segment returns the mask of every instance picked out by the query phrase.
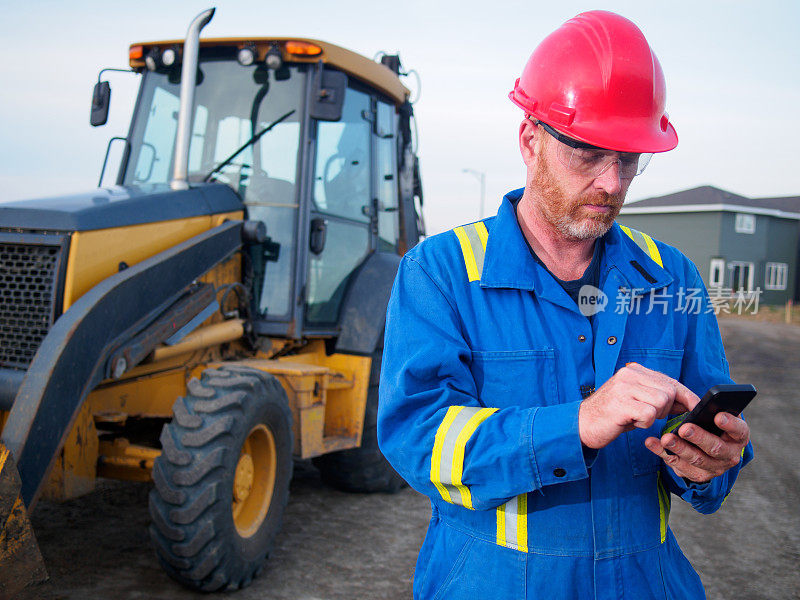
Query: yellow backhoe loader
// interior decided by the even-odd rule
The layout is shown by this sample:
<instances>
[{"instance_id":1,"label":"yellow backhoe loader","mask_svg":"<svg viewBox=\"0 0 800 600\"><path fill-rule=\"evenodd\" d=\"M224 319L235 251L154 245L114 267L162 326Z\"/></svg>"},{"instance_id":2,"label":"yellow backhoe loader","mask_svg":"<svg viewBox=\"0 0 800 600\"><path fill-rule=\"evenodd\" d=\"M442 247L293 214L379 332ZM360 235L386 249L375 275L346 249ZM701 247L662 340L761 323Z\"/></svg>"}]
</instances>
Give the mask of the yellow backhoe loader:
<instances>
[{"instance_id":1,"label":"yellow backhoe loader","mask_svg":"<svg viewBox=\"0 0 800 600\"><path fill-rule=\"evenodd\" d=\"M385 308L400 256L422 236L420 171L414 149L412 108L398 56L385 54L378 62L320 40L283 37L199 38L213 14L213 8L195 17L184 39L130 45L130 69L142 78L128 137L111 141L124 147L116 185L77 195L0 204L0 598L46 576L28 517L40 498L59 501L92 491L98 477L155 482L149 497L151 539L160 562L171 577L191 588L208 591L244 587L259 573L279 530L295 459L312 458L327 483L352 491L396 491L405 484L378 451L375 427ZM111 88L100 76L92 97L91 125L106 123Z\"/></svg>"}]
</instances>

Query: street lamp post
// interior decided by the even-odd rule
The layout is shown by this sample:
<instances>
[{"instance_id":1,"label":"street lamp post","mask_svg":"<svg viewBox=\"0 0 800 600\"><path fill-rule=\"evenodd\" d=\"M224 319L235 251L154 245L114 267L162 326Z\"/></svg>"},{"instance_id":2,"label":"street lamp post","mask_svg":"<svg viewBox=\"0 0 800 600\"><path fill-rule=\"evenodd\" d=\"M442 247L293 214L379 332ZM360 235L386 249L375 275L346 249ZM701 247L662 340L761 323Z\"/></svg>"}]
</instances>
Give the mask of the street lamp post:
<instances>
[{"instance_id":1,"label":"street lamp post","mask_svg":"<svg viewBox=\"0 0 800 600\"><path fill-rule=\"evenodd\" d=\"M482 219L484 215L485 193L485 172L480 171L473 169L467 168L463 168L462 172L470 174L476 177L480 182L480 194L479 215L479 219Z\"/></svg>"}]
</instances>

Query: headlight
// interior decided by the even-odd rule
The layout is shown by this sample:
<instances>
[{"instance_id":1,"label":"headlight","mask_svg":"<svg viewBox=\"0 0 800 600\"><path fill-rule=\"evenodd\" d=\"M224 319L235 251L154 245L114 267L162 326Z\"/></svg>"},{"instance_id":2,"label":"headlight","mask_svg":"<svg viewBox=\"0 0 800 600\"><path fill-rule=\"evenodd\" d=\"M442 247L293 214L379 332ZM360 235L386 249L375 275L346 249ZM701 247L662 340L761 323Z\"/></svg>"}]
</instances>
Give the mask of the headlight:
<instances>
[{"instance_id":1,"label":"headlight","mask_svg":"<svg viewBox=\"0 0 800 600\"><path fill-rule=\"evenodd\" d=\"M237 54L237 59L240 65L245 66L252 65L255 61L256 57L255 48L251 45L247 45L239 50Z\"/></svg>"},{"instance_id":2,"label":"headlight","mask_svg":"<svg viewBox=\"0 0 800 600\"><path fill-rule=\"evenodd\" d=\"M275 70L279 69L283 65L282 55L280 49L274 44L267 53L265 57L265 63L267 68Z\"/></svg>"}]
</instances>

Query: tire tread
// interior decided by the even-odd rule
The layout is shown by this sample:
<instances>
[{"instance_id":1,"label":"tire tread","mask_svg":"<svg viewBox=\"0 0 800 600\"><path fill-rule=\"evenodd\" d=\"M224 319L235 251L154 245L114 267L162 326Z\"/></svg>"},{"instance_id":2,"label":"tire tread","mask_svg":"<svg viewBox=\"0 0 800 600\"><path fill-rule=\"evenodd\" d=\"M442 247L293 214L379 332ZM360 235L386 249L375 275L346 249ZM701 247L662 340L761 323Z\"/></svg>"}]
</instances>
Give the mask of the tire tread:
<instances>
[{"instance_id":1,"label":"tire tread","mask_svg":"<svg viewBox=\"0 0 800 600\"><path fill-rule=\"evenodd\" d=\"M152 472L155 485L150 493L150 511L152 520L149 530L158 558L168 575L190 588L202 591L236 589L248 585L260 570L273 545L287 501L292 467L292 439L291 414L283 387L272 375L239 366L209 369L187 383L187 395L176 400L173 409L173 420L165 425L161 433L162 453L155 461ZM253 419L267 418L269 414L269 427L279 427L280 436L278 472L283 474L264 524L268 528L259 539L265 543L254 552L240 555L237 544L244 543L235 531L231 514L232 491L228 491L238 458L238 448L253 426Z\"/></svg>"}]
</instances>

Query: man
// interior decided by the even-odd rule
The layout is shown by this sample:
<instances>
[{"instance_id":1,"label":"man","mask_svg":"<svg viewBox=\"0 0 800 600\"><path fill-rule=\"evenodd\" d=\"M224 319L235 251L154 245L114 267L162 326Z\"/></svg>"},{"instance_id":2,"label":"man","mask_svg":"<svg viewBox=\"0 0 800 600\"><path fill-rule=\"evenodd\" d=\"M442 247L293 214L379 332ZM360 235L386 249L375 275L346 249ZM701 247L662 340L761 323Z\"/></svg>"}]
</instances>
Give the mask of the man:
<instances>
[{"instance_id":1,"label":"man","mask_svg":"<svg viewBox=\"0 0 800 600\"><path fill-rule=\"evenodd\" d=\"M703 514L716 511L730 491L741 466L753 457L746 423L731 415L717 415L716 422L725 432L720 438L689 424L662 435L668 416L690 410L711 385L731 382L716 320L697 268L676 249L614 223L632 179L645 168L650 153L674 149L678 138L665 112L665 86L662 71L645 38L633 23L613 13L593 10L569 21L538 45L510 97L526 114L518 132L521 153L528 170L525 189L507 193L496 216L428 239L407 254L400 267L388 309L378 425L380 447L398 472L432 501L432 519L417 562L414 598L523 599L706 598L701 583L667 526L671 495L680 496ZM686 299L694 297L700 304L687 310Z\"/></svg>"}]
</instances>

